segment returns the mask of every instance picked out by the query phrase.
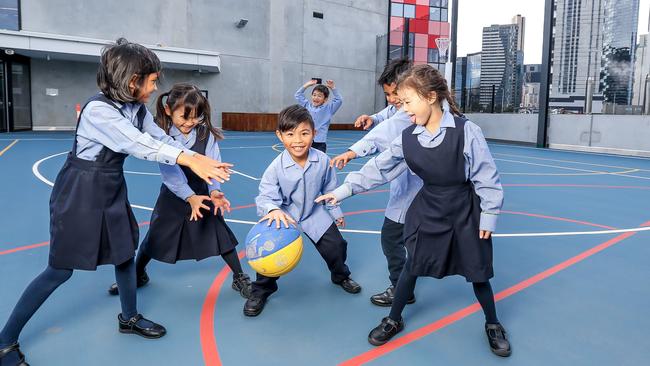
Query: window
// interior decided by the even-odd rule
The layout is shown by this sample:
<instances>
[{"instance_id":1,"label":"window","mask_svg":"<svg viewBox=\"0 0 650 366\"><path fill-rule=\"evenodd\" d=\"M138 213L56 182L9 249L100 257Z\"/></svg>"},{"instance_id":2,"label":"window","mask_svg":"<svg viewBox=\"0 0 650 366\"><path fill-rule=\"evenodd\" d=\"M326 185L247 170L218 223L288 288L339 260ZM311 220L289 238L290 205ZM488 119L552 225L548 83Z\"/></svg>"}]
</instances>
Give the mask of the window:
<instances>
[{"instance_id":1,"label":"window","mask_svg":"<svg viewBox=\"0 0 650 366\"><path fill-rule=\"evenodd\" d=\"M16 31L20 30L19 6L18 6L19 0L0 0L0 29L12 30Z\"/></svg>"},{"instance_id":2,"label":"window","mask_svg":"<svg viewBox=\"0 0 650 366\"><path fill-rule=\"evenodd\" d=\"M391 16L399 17L403 17L404 15L403 11L404 5L399 3L391 3Z\"/></svg>"},{"instance_id":3,"label":"window","mask_svg":"<svg viewBox=\"0 0 650 366\"><path fill-rule=\"evenodd\" d=\"M440 18L442 22L447 22L448 20L448 10L446 9L440 9L441 11L441 18Z\"/></svg>"},{"instance_id":4,"label":"window","mask_svg":"<svg viewBox=\"0 0 650 366\"><path fill-rule=\"evenodd\" d=\"M440 21L440 17L441 13L440 10L442 9L435 7L430 7L430 20L433 21Z\"/></svg>"},{"instance_id":5,"label":"window","mask_svg":"<svg viewBox=\"0 0 650 366\"><path fill-rule=\"evenodd\" d=\"M407 18L415 18L415 5L408 4L404 4L404 17Z\"/></svg>"}]
</instances>

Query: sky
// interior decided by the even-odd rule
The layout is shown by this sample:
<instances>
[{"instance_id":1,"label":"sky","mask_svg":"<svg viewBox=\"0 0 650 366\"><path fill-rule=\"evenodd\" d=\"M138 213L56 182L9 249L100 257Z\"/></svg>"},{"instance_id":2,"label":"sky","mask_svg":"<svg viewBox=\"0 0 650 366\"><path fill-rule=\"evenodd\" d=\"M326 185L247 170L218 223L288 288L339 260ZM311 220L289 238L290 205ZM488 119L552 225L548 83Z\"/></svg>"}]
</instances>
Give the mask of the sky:
<instances>
[{"instance_id":1,"label":"sky","mask_svg":"<svg viewBox=\"0 0 650 366\"><path fill-rule=\"evenodd\" d=\"M482 28L494 24L511 24L513 16L520 14L526 18L524 46L524 64L531 64L541 63L542 53L544 0L459 0L459 11L457 56L464 56L469 53L481 52ZM650 12L650 0L640 0L639 34L648 34L648 20Z\"/></svg>"}]
</instances>

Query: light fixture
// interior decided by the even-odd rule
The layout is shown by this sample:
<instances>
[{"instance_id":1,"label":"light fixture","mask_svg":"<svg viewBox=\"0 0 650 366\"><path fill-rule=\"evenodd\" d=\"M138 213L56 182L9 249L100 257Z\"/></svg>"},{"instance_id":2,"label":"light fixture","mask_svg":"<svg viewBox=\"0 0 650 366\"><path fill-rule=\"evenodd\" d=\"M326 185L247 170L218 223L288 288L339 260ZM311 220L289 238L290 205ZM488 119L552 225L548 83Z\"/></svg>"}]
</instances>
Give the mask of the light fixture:
<instances>
[{"instance_id":1,"label":"light fixture","mask_svg":"<svg viewBox=\"0 0 650 366\"><path fill-rule=\"evenodd\" d=\"M15 53L13 49L6 49L4 50L5 54L10 55L14 55L14 53Z\"/></svg>"},{"instance_id":2,"label":"light fixture","mask_svg":"<svg viewBox=\"0 0 650 366\"><path fill-rule=\"evenodd\" d=\"M242 18L236 23L236 27L239 28L243 28L248 23L248 19L244 18Z\"/></svg>"}]
</instances>

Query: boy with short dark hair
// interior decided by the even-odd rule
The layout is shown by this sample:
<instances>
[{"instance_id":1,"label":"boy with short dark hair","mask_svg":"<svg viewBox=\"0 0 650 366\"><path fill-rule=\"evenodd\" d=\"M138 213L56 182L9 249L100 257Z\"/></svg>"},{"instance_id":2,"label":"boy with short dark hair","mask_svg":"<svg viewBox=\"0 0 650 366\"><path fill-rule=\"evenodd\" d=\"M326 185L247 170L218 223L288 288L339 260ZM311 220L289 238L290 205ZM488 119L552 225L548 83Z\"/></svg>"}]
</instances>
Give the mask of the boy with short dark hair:
<instances>
[{"instance_id":1,"label":"boy with short dark hair","mask_svg":"<svg viewBox=\"0 0 650 366\"><path fill-rule=\"evenodd\" d=\"M307 109L311 115L315 126L315 135L312 147L323 152L326 152L327 133L333 116L342 105L342 97L336 88L333 80L327 80L326 85L318 84L317 79L311 79L295 92L295 98L301 106ZM304 95L305 90L314 85L316 85L311 94L311 102L306 99ZM328 103L330 88L334 98Z\"/></svg>"},{"instance_id":2,"label":"boy with short dark hair","mask_svg":"<svg viewBox=\"0 0 650 366\"><path fill-rule=\"evenodd\" d=\"M329 158L326 154L311 147L314 136L314 123L308 110L298 105L293 105L280 111L279 122L276 134L285 146L285 150L271 163L262 176L256 201L258 213L262 217L261 221L268 220L270 226L274 221L277 228L282 224L287 227L291 224L298 225L306 236L310 239L327 264L331 274L331 281L350 293L357 293L361 291L361 287L349 277L350 271L345 263L347 256L347 244L336 226L344 227L343 213L338 206L328 206L313 203L316 197L335 188L337 184L335 169L329 166ZM268 277L257 273L257 279L252 285L251 297L247 300L243 310L246 316L256 316L261 313L269 296L278 289L277 283L278 277Z\"/></svg>"}]
</instances>

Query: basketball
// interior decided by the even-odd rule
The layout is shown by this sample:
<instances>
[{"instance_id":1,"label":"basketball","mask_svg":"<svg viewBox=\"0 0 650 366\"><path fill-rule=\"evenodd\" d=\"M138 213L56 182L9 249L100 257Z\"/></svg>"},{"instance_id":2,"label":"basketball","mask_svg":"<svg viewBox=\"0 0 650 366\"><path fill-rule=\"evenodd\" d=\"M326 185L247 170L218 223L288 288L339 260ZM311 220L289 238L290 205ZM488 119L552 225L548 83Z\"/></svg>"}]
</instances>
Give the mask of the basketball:
<instances>
[{"instance_id":1,"label":"basketball","mask_svg":"<svg viewBox=\"0 0 650 366\"><path fill-rule=\"evenodd\" d=\"M270 277L279 277L291 271L298 263L301 257L303 249L303 243L300 230L292 226L288 228L281 225L281 228L276 228L274 224L268 227L268 220L257 224L251 229L246 238L246 255L250 266L258 273Z\"/></svg>"}]
</instances>

